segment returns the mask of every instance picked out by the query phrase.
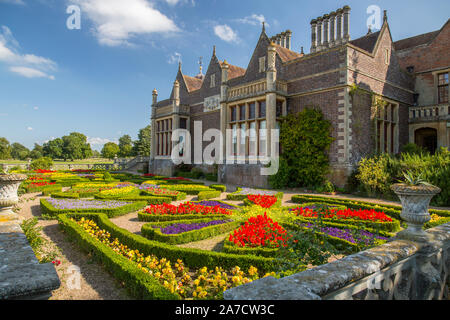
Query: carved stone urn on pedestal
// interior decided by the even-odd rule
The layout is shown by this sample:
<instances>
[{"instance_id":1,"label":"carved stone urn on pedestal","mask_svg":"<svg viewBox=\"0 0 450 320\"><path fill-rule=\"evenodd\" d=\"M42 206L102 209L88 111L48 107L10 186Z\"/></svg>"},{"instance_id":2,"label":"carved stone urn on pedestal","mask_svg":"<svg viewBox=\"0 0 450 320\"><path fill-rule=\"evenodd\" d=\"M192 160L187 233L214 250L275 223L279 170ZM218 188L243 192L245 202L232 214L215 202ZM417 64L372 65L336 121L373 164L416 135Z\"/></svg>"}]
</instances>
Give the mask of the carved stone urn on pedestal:
<instances>
[{"instance_id":1,"label":"carved stone urn on pedestal","mask_svg":"<svg viewBox=\"0 0 450 320\"><path fill-rule=\"evenodd\" d=\"M27 176L22 174L0 174L0 214L4 219L10 216L8 220L12 220L10 218L17 215L11 210L14 205L18 203L18 196L17 192L21 182L27 179Z\"/></svg>"},{"instance_id":2,"label":"carved stone urn on pedestal","mask_svg":"<svg viewBox=\"0 0 450 320\"><path fill-rule=\"evenodd\" d=\"M391 185L391 188L400 199L402 204L402 211L400 215L402 219L408 223L408 228L396 234L396 238L410 240L427 240L427 233L423 230L423 226L426 222L430 221L431 217L428 211L429 204L433 196L441 192L441 189L435 186L429 185L410 185L402 183Z\"/></svg>"}]
</instances>

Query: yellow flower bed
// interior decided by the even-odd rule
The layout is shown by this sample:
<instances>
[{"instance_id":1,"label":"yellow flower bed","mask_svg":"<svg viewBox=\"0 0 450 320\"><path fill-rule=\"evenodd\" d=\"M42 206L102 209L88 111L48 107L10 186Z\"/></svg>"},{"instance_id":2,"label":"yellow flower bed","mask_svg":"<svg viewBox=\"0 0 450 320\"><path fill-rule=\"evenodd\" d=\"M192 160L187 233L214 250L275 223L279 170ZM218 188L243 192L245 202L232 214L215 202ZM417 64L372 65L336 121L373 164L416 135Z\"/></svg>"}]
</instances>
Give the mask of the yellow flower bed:
<instances>
[{"instance_id":1,"label":"yellow flower bed","mask_svg":"<svg viewBox=\"0 0 450 320\"><path fill-rule=\"evenodd\" d=\"M190 271L179 258L174 264L165 258L160 259L153 255L145 256L137 250L133 250L125 245L121 244L117 238L112 239L109 232L100 229L98 225L92 220L82 218L78 221L71 218L87 232L102 243L108 246L118 253L134 263L143 271L154 277L166 288L171 292L179 294L183 299L221 299L224 291L231 288L259 279L258 269L252 266L246 273L237 266L232 269L229 273L225 272L221 267L217 267L213 270L204 267L196 271ZM276 274L272 272L264 275L264 277Z\"/></svg>"},{"instance_id":2,"label":"yellow flower bed","mask_svg":"<svg viewBox=\"0 0 450 320\"><path fill-rule=\"evenodd\" d=\"M103 187L101 188L110 187L114 187L121 182L106 183L102 184L96 183L87 182L85 183L79 183L72 187L75 188L96 188Z\"/></svg>"},{"instance_id":3,"label":"yellow flower bed","mask_svg":"<svg viewBox=\"0 0 450 320\"><path fill-rule=\"evenodd\" d=\"M130 186L122 188L117 188L106 190L101 191L99 194L103 196L125 196L129 194L134 192L137 189L133 186Z\"/></svg>"},{"instance_id":4,"label":"yellow flower bed","mask_svg":"<svg viewBox=\"0 0 450 320\"><path fill-rule=\"evenodd\" d=\"M52 179L65 179L74 178L78 178L78 176L70 173L57 172L55 173L44 173L43 175L51 178Z\"/></svg>"}]
</instances>

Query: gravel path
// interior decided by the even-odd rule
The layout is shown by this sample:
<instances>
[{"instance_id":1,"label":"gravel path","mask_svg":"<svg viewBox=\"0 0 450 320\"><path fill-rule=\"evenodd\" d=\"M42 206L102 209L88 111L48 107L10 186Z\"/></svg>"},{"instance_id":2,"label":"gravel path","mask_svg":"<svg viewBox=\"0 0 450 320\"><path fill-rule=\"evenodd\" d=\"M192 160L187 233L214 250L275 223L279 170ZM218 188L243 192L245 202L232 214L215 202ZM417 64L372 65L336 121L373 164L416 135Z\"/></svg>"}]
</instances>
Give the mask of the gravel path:
<instances>
[{"instance_id":1,"label":"gravel path","mask_svg":"<svg viewBox=\"0 0 450 320\"><path fill-rule=\"evenodd\" d=\"M80 250L76 243L71 243L59 228L56 220L39 220L38 225L43 228L42 235L48 242L45 250L57 251L57 259L62 262L56 269L61 282L60 288L52 292L51 300L126 300L131 299L124 288L100 265L92 260L90 256ZM18 213L22 219L28 219L41 216L38 193L36 194L27 194L20 197L19 209ZM80 277L75 277L76 267L80 269Z\"/></svg>"}]
</instances>

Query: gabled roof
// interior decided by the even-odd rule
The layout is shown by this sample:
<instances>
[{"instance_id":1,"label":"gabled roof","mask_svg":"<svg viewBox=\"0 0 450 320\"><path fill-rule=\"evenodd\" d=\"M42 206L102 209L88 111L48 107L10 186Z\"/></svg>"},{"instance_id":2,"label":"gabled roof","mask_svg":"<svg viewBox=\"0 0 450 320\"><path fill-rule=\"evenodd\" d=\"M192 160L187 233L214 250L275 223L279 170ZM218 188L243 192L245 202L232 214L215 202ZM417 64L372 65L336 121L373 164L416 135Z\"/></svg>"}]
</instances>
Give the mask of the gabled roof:
<instances>
[{"instance_id":1,"label":"gabled roof","mask_svg":"<svg viewBox=\"0 0 450 320\"><path fill-rule=\"evenodd\" d=\"M246 69L239 67L234 65L228 64L229 67L228 72L228 79L231 79L239 77L244 75L246 71ZM220 65L222 66L224 61L220 61Z\"/></svg>"},{"instance_id":2,"label":"gabled roof","mask_svg":"<svg viewBox=\"0 0 450 320\"><path fill-rule=\"evenodd\" d=\"M398 51L407 49L421 45L422 45L426 44L430 42L439 34L440 30L439 30L431 32L412 37L404 39L394 42L395 49Z\"/></svg>"},{"instance_id":3,"label":"gabled roof","mask_svg":"<svg viewBox=\"0 0 450 320\"><path fill-rule=\"evenodd\" d=\"M203 80L198 78L185 75L183 75L183 78L185 82L188 92L191 92L200 89L202 85L203 81Z\"/></svg>"},{"instance_id":4,"label":"gabled roof","mask_svg":"<svg viewBox=\"0 0 450 320\"><path fill-rule=\"evenodd\" d=\"M278 54L283 63L284 62L285 62L296 59L297 58L302 57L302 54L296 52L281 46L277 44L275 44L275 47Z\"/></svg>"},{"instance_id":5,"label":"gabled roof","mask_svg":"<svg viewBox=\"0 0 450 320\"><path fill-rule=\"evenodd\" d=\"M379 37L381 33L381 31L379 31L374 33L370 33L362 37L350 41L350 43L357 47L358 47L368 52L372 53L375 47Z\"/></svg>"}]
</instances>

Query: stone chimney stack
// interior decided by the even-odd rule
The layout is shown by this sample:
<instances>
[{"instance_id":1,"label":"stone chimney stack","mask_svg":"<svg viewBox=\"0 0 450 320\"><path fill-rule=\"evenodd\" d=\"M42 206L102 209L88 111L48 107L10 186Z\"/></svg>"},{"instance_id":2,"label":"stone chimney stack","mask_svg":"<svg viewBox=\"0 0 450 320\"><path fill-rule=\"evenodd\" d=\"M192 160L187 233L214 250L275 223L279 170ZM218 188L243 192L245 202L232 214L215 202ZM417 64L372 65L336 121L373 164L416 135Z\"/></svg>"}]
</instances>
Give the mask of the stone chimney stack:
<instances>
[{"instance_id":1,"label":"stone chimney stack","mask_svg":"<svg viewBox=\"0 0 450 320\"><path fill-rule=\"evenodd\" d=\"M322 38L322 33L323 19L322 17L318 17L317 20L317 51L319 51L323 49Z\"/></svg>"},{"instance_id":2,"label":"stone chimney stack","mask_svg":"<svg viewBox=\"0 0 450 320\"><path fill-rule=\"evenodd\" d=\"M311 27L311 47L310 52L312 53L316 52L317 46L317 21L318 20L314 19L310 21Z\"/></svg>"},{"instance_id":3,"label":"stone chimney stack","mask_svg":"<svg viewBox=\"0 0 450 320\"><path fill-rule=\"evenodd\" d=\"M350 11L351 10L349 6L345 6L342 8L344 12L343 14L344 18L343 35L344 42L346 42L350 41L350 37L349 33L350 23L349 19Z\"/></svg>"},{"instance_id":4,"label":"stone chimney stack","mask_svg":"<svg viewBox=\"0 0 450 320\"><path fill-rule=\"evenodd\" d=\"M350 41L349 27L350 25L349 17L351 8L346 5L344 7L311 21L311 53L316 52L342 44Z\"/></svg>"},{"instance_id":5,"label":"stone chimney stack","mask_svg":"<svg viewBox=\"0 0 450 320\"><path fill-rule=\"evenodd\" d=\"M330 47L336 46L335 45L335 38L336 40L335 33L335 29L336 11L335 13L334 11L330 13L330 23L329 21L330 27L330 40L329 38L330 43Z\"/></svg>"},{"instance_id":6,"label":"stone chimney stack","mask_svg":"<svg viewBox=\"0 0 450 320\"><path fill-rule=\"evenodd\" d=\"M180 104L180 84L178 80L175 80L173 88L173 96L174 104L177 108Z\"/></svg>"},{"instance_id":7,"label":"stone chimney stack","mask_svg":"<svg viewBox=\"0 0 450 320\"><path fill-rule=\"evenodd\" d=\"M329 46L329 15L327 14L326 13L323 17L323 44L324 48L328 48Z\"/></svg>"},{"instance_id":8,"label":"stone chimney stack","mask_svg":"<svg viewBox=\"0 0 450 320\"><path fill-rule=\"evenodd\" d=\"M291 50L291 44L292 32L291 30L287 30L286 33L286 48L290 50Z\"/></svg>"}]
</instances>

